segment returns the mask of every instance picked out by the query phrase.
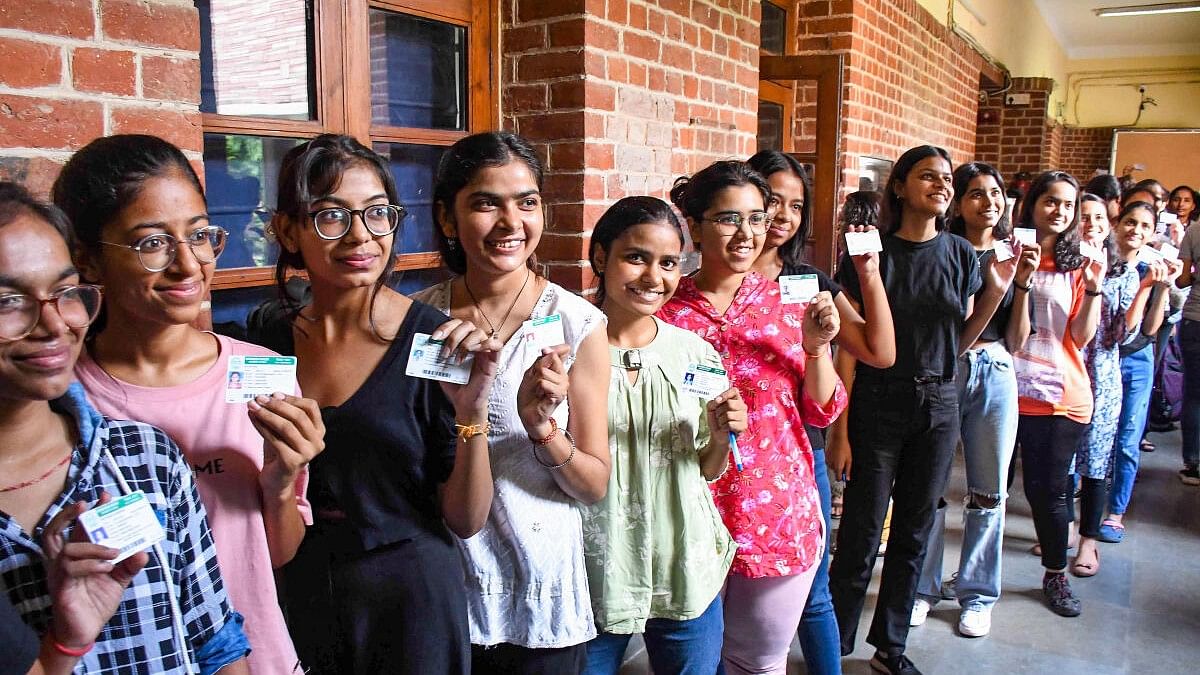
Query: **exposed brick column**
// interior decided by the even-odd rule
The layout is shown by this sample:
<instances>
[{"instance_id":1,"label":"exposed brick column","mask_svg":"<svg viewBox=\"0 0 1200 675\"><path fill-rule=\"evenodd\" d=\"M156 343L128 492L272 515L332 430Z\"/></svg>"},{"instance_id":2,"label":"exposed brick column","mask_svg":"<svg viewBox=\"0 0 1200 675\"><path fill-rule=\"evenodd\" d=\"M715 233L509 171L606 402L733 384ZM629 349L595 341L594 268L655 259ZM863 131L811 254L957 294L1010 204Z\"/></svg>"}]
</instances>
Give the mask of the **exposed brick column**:
<instances>
[{"instance_id":1,"label":"exposed brick column","mask_svg":"<svg viewBox=\"0 0 1200 675\"><path fill-rule=\"evenodd\" d=\"M116 133L147 133L162 136L184 149L198 166L202 141L199 112L199 18L191 0L7 0L0 4L0 119L0 179L21 181L38 194L46 195L61 166L71 153L99 136Z\"/></svg>"},{"instance_id":2,"label":"exposed brick column","mask_svg":"<svg viewBox=\"0 0 1200 675\"><path fill-rule=\"evenodd\" d=\"M1114 129L1109 127L1093 128L1078 128L1066 127L1063 133L1063 149L1059 168L1072 174L1082 183L1088 181L1096 169L1108 170L1110 166Z\"/></svg>"}]
</instances>

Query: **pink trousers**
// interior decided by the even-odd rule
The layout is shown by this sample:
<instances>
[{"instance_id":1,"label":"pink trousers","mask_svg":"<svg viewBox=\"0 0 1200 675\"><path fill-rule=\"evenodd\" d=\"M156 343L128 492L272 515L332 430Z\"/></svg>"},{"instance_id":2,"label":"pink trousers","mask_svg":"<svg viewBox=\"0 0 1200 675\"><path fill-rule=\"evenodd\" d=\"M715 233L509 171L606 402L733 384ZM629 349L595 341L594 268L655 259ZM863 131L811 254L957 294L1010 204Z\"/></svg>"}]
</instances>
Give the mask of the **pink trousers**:
<instances>
[{"instance_id":1,"label":"pink trousers","mask_svg":"<svg viewBox=\"0 0 1200 675\"><path fill-rule=\"evenodd\" d=\"M723 591L724 620L725 624L722 658L727 675L762 674L786 674L789 649L797 631L818 566L816 562L801 574L783 577L765 577L752 579L733 573L728 575Z\"/></svg>"}]
</instances>

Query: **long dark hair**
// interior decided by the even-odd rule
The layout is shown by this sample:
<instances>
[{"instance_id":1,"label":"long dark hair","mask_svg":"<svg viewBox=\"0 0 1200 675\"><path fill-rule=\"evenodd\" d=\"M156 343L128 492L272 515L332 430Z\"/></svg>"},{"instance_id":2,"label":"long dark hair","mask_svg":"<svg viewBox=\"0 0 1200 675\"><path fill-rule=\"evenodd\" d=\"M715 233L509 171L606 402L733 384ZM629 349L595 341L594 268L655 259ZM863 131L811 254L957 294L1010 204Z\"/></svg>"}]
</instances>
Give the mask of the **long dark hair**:
<instances>
[{"instance_id":1,"label":"long dark hair","mask_svg":"<svg viewBox=\"0 0 1200 675\"><path fill-rule=\"evenodd\" d=\"M345 172L354 167L370 167L377 175L391 204L400 204L394 178L385 159L349 135L323 134L289 150L283 159L278 180L278 198L274 218L286 218L302 227L310 221L309 211L314 203L327 197L337 190ZM290 318L294 320L301 308L286 288L289 270L304 270L306 266L300 251L290 252L281 246L275 269L275 280L280 299ZM379 291L385 285L394 265L396 256L394 243L401 235L397 229L382 273L372 286L369 316L373 332L380 340L388 341L374 328L373 309Z\"/></svg>"},{"instance_id":2,"label":"long dark hair","mask_svg":"<svg viewBox=\"0 0 1200 675\"><path fill-rule=\"evenodd\" d=\"M648 196L631 196L620 199L608 208L595 225L589 245L589 261L592 271L599 281L594 301L598 305L602 304L605 298L604 274L596 265L596 255L598 250L602 250L607 254L611 253L612 243L627 230L637 225L662 222L676 230L682 247L684 243L683 226L675 212L667 203L660 199Z\"/></svg>"},{"instance_id":3,"label":"long dark hair","mask_svg":"<svg viewBox=\"0 0 1200 675\"><path fill-rule=\"evenodd\" d=\"M448 268L457 274L465 273L467 266L466 256L458 242L447 237L441 227L441 215L453 219L455 197L472 180L481 169L503 166L513 161L523 162L534 177L539 191L543 188L544 176L543 166L532 146L522 136L502 131L494 131L475 134L460 139L447 149L441 157L436 170L433 197L433 212L436 236L443 261ZM531 255L527 263L531 269L536 270L536 257Z\"/></svg>"},{"instance_id":4,"label":"long dark hair","mask_svg":"<svg viewBox=\"0 0 1200 675\"><path fill-rule=\"evenodd\" d=\"M807 172L802 164L792 156L776 150L763 150L750 157L747 164L769 181L770 176L781 171L789 172L801 182L803 188L804 200L800 224L791 237L778 248L779 257L785 264L794 266L804 263L804 254L811 226L812 216L811 182Z\"/></svg>"},{"instance_id":5,"label":"long dark hair","mask_svg":"<svg viewBox=\"0 0 1200 675\"><path fill-rule=\"evenodd\" d=\"M1115 223L1109 223L1109 233L1101 245L1107 253L1107 270L1106 277L1112 278L1124 274L1126 268L1125 261L1121 256L1115 242L1113 231ZM1079 198L1080 217L1082 217L1082 208L1084 203L1095 203L1100 205L1107 219L1107 203L1101 196L1085 192Z\"/></svg>"},{"instance_id":6,"label":"long dark hair","mask_svg":"<svg viewBox=\"0 0 1200 675\"><path fill-rule=\"evenodd\" d=\"M1118 179L1110 174L1101 174L1093 177L1087 182L1083 189L1085 193L1089 193L1097 196L1106 202L1115 200L1119 201L1121 197L1121 188Z\"/></svg>"},{"instance_id":7,"label":"long dark hair","mask_svg":"<svg viewBox=\"0 0 1200 675\"><path fill-rule=\"evenodd\" d=\"M1177 194L1185 191L1190 193L1193 201L1193 208L1189 216L1189 221L1183 223L1185 226L1192 221L1200 220L1200 193L1188 185L1180 185L1171 190L1168 201L1174 198Z\"/></svg>"},{"instance_id":8,"label":"long dark hair","mask_svg":"<svg viewBox=\"0 0 1200 675\"><path fill-rule=\"evenodd\" d=\"M765 178L745 162L733 160L723 160L715 162L690 177L685 176L677 178L670 192L670 199L683 215L699 223L718 194L725 189L749 185L755 187L763 197L764 207L770 195L770 189Z\"/></svg>"},{"instance_id":9,"label":"long dark hair","mask_svg":"<svg viewBox=\"0 0 1200 675\"><path fill-rule=\"evenodd\" d=\"M980 176L991 176L995 181L1001 193L1004 202L1000 219L992 229L993 237L997 239L1007 239L1010 233L1010 223L1007 216L1007 198L1005 184L1001 175L995 168L988 164L981 162L969 162L956 168L953 173L953 183L954 195L953 200L954 214L950 220L949 227L951 232L960 236L966 236L965 220L961 214L961 203L966 194L971 181Z\"/></svg>"},{"instance_id":10,"label":"long dark hair","mask_svg":"<svg viewBox=\"0 0 1200 675\"><path fill-rule=\"evenodd\" d=\"M885 234L892 234L900 229L904 203L896 192L896 186L904 183L915 165L924 159L937 156L943 159L953 168L952 160L946 150L932 145L923 145L911 148L902 154L895 163L884 190L880 221ZM948 225L946 215L938 215L934 226L939 231L947 229Z\"/></svg>"},{"instance_id":11,"label":"long dark hair","mask_svg":"<svg viewBox=\"0 0 1200 675\"><path fill-rule=\"evenodd\" d=\"M1056 268L1059 272L1072 271L1083 267L1083 258L1079 252L1080 237L1078 227L1080 193L1078 181L1066 171L1052 170L1040 174L1032 183L1026 196L1022 202L1020 214L1017 221L1019 227L1035 227L1032 221L1033 210L1041 196L1046 193L1055 182L1066 182L1076 190L1075 207L1071 223L1056 237L1053 251Z\"/></svg>"}]
</instances>

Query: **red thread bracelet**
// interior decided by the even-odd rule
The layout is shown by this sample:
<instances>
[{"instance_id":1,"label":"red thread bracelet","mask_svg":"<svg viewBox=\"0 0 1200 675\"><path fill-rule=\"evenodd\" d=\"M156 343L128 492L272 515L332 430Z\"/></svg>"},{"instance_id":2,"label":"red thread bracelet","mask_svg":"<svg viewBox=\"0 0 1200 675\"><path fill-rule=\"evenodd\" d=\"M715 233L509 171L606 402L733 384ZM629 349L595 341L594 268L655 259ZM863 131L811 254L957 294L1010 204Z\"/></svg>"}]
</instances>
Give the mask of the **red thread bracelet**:
<instances>
[{"instance_id":1,"label":"red thread bracelet","mask_svg":"<svg viewBox=\"0 0 1200 675\"><path fill-rule=\"evenodd\" d=\"M85 655L91 651L95 645L95 642L90 643L84 647L77 649L72 649L63 645L58 642L56 637L52 637L51 642L54 649L61 654L70 657L79 658Z\"/></svg>"},{"instance_id":2,"label":"red thread bracelet","mask_svg":"<svg viewBox=\"0 0 1200 675\"><path fill-rule=\"evenodd\" d=\"M549 444L558 433L559 429L555 418L551 417L549 419L552 428L550 433L545 438L536 438L530 437L530 439L536 446L544 446Z\"/></svg>"}]
</instances>

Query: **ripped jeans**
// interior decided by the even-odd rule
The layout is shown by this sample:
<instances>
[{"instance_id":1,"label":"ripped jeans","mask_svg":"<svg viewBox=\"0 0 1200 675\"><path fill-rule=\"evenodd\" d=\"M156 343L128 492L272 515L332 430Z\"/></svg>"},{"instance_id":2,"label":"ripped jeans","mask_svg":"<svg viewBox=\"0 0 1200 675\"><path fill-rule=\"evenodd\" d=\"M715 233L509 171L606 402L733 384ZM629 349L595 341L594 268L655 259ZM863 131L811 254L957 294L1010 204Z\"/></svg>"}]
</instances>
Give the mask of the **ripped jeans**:
<instances>
[{"instance_id":1,"label":"ripped jeans","mask_svg":"<svg viewBox=\"0 0 1200 675\"><path fill-rule=\"evenodd\" d=\"M994 605L1000 595L1003 534L1007 476L1015 444L1018 418L1017 385L1011 357L1002 342L993 342L981 348L967 351L958 360L956 382L959 394L962 442L968 483L968 494L964 517L963 541L955 592L962 608ZM945 503L938 510L929 541L917 594L932 603L941 598L945 533Z\"/></svg>"}]
</instances>

